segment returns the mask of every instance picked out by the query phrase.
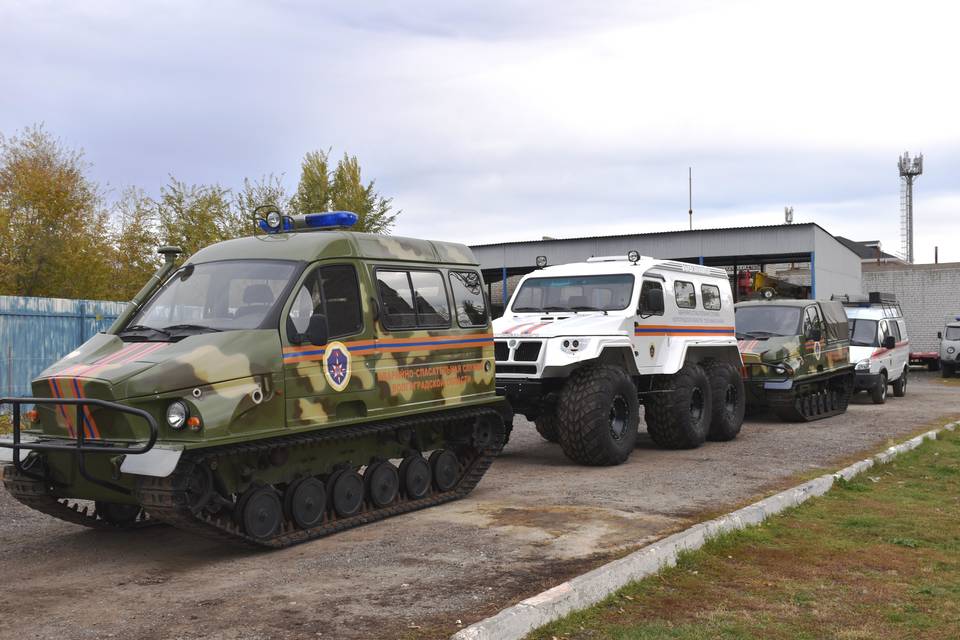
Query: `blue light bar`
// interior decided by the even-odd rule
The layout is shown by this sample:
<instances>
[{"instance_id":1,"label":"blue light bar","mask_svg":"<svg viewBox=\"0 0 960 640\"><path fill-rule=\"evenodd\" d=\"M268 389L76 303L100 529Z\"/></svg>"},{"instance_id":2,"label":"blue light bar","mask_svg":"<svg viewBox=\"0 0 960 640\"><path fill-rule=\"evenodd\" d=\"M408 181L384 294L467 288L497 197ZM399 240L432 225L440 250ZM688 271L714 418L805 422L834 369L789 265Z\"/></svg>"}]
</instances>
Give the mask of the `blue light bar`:
<instances>
[{"instance_id":1,"label":"blue light bar","mask_svg":"<svg viewBox=\"0 0 960 640\"><path fill-rule=\"evenodd\" d=\"M304 222L306 226L317 228L350 227L356 224L358 220L358 215L354 213L346 211L331 211L333 212L316 213L312 213L304 215Z\"/></svg>"}]
</instances>

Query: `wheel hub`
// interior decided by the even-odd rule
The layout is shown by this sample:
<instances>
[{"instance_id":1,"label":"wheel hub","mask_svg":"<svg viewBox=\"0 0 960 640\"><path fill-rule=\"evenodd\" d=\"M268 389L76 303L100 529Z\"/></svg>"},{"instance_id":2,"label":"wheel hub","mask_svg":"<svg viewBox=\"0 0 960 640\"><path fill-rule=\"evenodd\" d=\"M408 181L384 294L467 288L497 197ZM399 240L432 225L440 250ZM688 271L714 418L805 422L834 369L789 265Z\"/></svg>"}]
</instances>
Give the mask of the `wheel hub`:
<instances>
[{"instance_id":1,"label":"wheel hub","mask_svg":"<svg viewBox=\"0 0 960 640\"><path fill-rule=\"evenodd\" d=\"M610 429L610 433L615 440L620 440L626 432L629 412L629 407L627 402L623 397L618 395L614 399L609 413Z\"/></svg>"}]
</instances>

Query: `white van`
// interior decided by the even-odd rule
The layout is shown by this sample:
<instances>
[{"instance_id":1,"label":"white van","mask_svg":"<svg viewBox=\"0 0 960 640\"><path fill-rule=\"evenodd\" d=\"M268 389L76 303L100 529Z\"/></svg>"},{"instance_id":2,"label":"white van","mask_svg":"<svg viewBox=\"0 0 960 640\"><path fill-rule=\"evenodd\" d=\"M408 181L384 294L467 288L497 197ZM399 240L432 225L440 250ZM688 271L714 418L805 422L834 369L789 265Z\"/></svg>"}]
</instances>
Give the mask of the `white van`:
<instances>
[{"instance_id":1,"label":"white van","mask_svg":"<svg viewBox=\"0 0 960 640\"><path fill-rule=\"evenodd\" d=\"M848 319L850 338L850 361L855 364L855 376L854 391L867 391L875 404L886 402L888 385L892 386L894 396L901 397L905 395L909 368L909 341L904 318L900 307L892 294L871 292L866 299L857 299L850 296L844 296L843 302Z\"/></svg>"}]
</instances>

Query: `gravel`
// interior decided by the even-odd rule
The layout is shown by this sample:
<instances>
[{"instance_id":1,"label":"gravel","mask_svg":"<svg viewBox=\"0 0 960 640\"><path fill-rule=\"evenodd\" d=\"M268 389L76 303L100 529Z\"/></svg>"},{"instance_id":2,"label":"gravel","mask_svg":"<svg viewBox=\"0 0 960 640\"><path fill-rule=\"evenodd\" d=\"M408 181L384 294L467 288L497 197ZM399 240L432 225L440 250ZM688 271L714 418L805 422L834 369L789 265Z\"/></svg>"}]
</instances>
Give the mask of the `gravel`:
<instances>
[{"instance_id":1,"label":"gravel","mask_svg":"<svg viewBox=\"0 0 960 640\"><path fill-rule=\"evenodd\" d=\"M615 468L585 468L568 463L558 447L542 440L531 425L519 418L510 443L475 491L465 500L385 521L284 550L260 553L234 549L162 526L133 532L93 532L31 511L0 491L0 570L7 586L0 594L1 637L50 639L127 637L148 638L346 638L443 637L510 604L701 519L729 509L792 482L798 474L841 466L842 462L905 437L936 421L960 417L960 391L923 372L914 372L906 398L889 398L886 405L876 406L859 394L845 415L809 424L785 424L766 417L748 420L737 440L686 451L660 451L642 432L639 445L627 463Z\"/></svg>"}]
</instances>

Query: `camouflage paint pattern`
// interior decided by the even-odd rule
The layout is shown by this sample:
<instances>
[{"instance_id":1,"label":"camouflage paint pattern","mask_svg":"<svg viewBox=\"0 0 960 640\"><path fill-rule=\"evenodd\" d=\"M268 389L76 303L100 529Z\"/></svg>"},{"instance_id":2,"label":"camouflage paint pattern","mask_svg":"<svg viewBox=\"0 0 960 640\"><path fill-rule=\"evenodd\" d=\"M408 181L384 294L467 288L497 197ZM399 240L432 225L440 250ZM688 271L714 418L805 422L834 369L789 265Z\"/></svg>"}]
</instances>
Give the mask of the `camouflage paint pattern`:
<instances>
[{"instance_id":1,"label":"camouflage paint pattern","mask_svg":"<svg viewBox=\"0 0 960 640\"><path fill-rule=\"evenodd\" d=\"M377 319L375 266L430 268L442 272L450 298L448 270L476 267L471 251L464 245L336 231L315 231L235 239L201 249L186 264L229 259L295 259L305 265L281 312L280 328L199 333L175 342L125 342L115 335L121 326L99 334L40 374L32 383L35 397L82 397L116 401L148 411L157 419L161 431L158 442L199 448L334 427L464 405L499 403L494 386L494 359L491 327L460 328L453 312L450 329L386 331ZM338 391L324 365L328 345L295 345L288 338L284 321L300 287L314 265L352 264L357 270L362 303L363 328L354 335L337 338L349 362L349 374ZM142 421L100 408L78 410L67 406L37 405L38 418L28 431L42 437L73 438L81 428L86 438L125 441L147 439L147 427ZM63 496L98 498L104 490L77 478L72 454L46 456L54 476L64 483ZM166 424L165 411L173 400L183 401L202 422L200 430L174 430ZM88 455L89 466L109 479L114 465L106 456Z\"/></svg>"},{"instance_id":2,"label":"camouflage paint pattern","mask_svg":"<svg viewBox=\"0 0 960 640\"><path fill-rule=\"evenodd\" d=\"M831 339L824 325L821 329L821 339L817 341L811 340L802 335L778 336L738 339L738 345L744 367L743 371L749 399L753 401L762 401L764 383L791 380L794 387L808 379L834 371L850 368L849 357L849 341L845 335L839 338ZM776 300L769 303L763 302L738 303L737 307L769 304L779 306L802 308L816 303L809 300ZM786 372L777 372L776 366L786 367Z\"/></svg>"}]
</instances>

